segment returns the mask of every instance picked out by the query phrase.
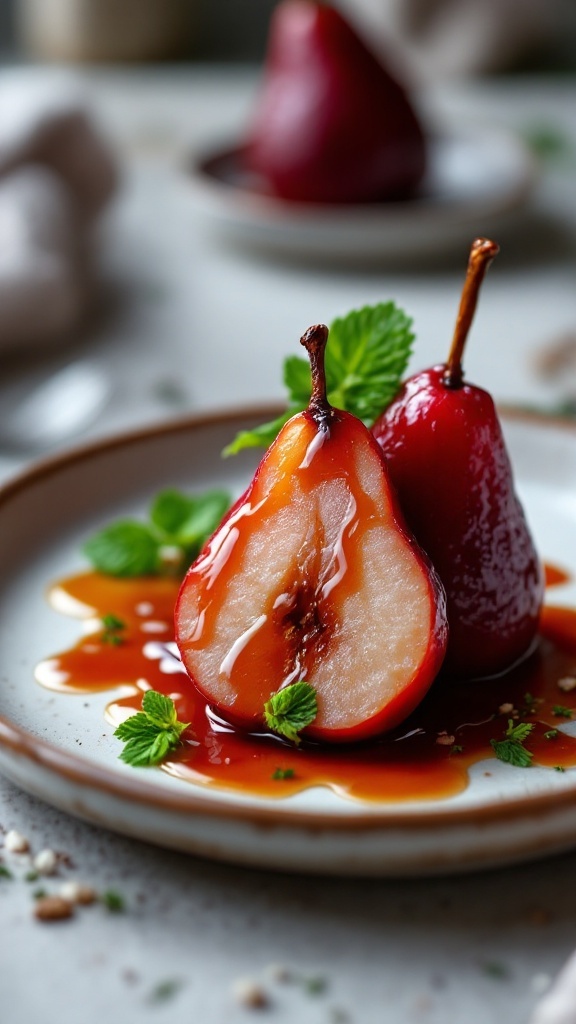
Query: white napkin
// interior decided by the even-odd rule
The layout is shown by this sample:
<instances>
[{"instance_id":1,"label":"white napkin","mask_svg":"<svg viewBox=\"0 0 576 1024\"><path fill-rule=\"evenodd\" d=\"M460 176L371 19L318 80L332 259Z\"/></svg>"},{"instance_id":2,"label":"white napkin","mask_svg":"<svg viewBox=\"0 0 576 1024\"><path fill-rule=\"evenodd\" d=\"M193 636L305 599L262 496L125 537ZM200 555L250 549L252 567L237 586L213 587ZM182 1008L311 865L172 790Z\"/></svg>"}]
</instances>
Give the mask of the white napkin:
<instances>
[{"instance_id":1,"label":"white napkin","mask_svg":"<svg viewBox=\"0 0 576 1024\"><path fill-rule=\"evenodd\" d=\"M68 87L47 88L19 81L0 84L0 353L56 344L69 336L87 313L91 291L89 259L92 226L116 189L118 175L115 162L85 106L72 95Z\"/></svg>"},{"instance_id":2,"label":"white napkin","mask_svg":"<svg viewBox=\"0 0 576 1024\"><path fill-rule=\"evenodd\" d=\"M66 187L57 175L37 165L30 165L0 180L0 350L45 346L61 339L79 322L86 308L90 289L84 266L83 232L79 227L79 217Z\"/></svg>"},{"instance_id":3,"label":"white napkin","mask_svg":"<svg viewBox=\"0 0 576 1024\"><path fill-rule=\"evenodd\" d=\"M82 213L89 217L97 214L111 197L117 185L117 167L112 155L84 101L72 82L65 81L51 85L35 80L18 80L4 82L0 87L0 175L4 175L14 169L30 162L43 164L58 174L69 188Z\"/></svg>"}]
</instances>

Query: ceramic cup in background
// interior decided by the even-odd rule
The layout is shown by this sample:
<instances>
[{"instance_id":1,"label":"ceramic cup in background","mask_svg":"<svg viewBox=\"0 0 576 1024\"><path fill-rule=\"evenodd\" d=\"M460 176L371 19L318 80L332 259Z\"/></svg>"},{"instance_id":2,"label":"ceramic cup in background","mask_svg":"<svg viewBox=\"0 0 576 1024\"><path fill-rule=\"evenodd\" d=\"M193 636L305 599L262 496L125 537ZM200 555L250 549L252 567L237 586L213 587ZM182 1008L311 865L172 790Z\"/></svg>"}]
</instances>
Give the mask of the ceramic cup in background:
<instances>
[{"instance_id":1,"label":"ceramic cup in background","mask_svg":"<svg viewBox=\"0 0 576 1024\"><path fill-rule=\"evenodd\" d=\"M160 60L184 56L189 53L193 34L195 0L116 0L17 0L17 24L21 43L26 53L38 60L73 62L103 62Z\"/></svg>"}]
</instances>

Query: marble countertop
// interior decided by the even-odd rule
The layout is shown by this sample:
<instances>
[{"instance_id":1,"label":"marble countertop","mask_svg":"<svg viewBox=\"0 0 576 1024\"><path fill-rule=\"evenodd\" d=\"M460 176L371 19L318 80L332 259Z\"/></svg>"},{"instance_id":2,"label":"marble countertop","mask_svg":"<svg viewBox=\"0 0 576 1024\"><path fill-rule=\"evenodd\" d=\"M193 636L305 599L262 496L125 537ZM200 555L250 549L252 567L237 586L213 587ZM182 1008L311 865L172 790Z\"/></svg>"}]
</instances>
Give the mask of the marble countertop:
<instances>
[{"instance_id":1,"label":"marble countertop","mask_svg":"<svg viewBox=\"0 0 576 1024\"><path fill-rule=\"evenodd\" d=\"M34 853L48 847L62 854L59 879L46 881L49 890L71 877L123 896L124 910L115 912L101 903L80 909L71 921L43 925L34 919L32 892L42 882L26 882L26 865L8 857L13 878L0 877L0 1013L7 1024L67 1024L179 1019L229 1024L259 1015L276 1022L384 1024L460 1021L470 1024L527 1024L532 1006L576 944L575 852L528 865L467 876L408 880L345 880L274 874L209 863L113 835L55 811L0 778L0 836L15 828L28 838ZM413 315L417 334L413 367L443 360L452 330L467 253L428 266L314 267L262 258L225 246L197 219L186 175L188 153L213 139L233 137L248 112L256 78L251 69L190 69L92 70L76 75L119 154L123 167L123 187L102 228L99 252L102 293L100 317L75 346L25 366L14 360L3 370L0 391L5 398L29 376L46 373L65 360L85 355L105 367L114 385L109 406L85 436L95 438L188 412L281 399L280 363L310 323L329 320L351 308L393 297ZM530 208L520 229L506 240L482 297L467 365L469 377L492 391L501 402L552 407L576 395L576 366L551 379L539 372L541 350L576 336L576 81L509 79L441 89L426 99L432 110L493 121L523 134L549 132L565 139L565 149L546 162ZM240 1004L237 985L246 979L268 995L268 1006L258 1010ZM30 461L0 450L0 479L10 478ZM3 70L4 76L57 76L61 70L21 67Z\"/></svg>"}]
</instances>

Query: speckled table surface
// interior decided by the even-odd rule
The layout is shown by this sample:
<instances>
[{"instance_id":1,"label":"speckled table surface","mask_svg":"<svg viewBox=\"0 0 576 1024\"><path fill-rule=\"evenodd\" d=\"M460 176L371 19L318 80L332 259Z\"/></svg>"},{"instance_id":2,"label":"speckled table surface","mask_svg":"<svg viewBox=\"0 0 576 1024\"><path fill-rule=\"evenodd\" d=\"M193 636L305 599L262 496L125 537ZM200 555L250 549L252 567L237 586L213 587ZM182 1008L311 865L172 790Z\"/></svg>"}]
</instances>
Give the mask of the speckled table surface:
<instances>
[{"instance_id":1,"label":"speckled table surface","mask_svg":"<svg viewBox=\"0 0 576 1024\"><path fill-rule=\"evenodd\" d=\"M257 1011L271 1021L332 1022L446 1022L526 1024L535 1001L576 944L575 853L509 869L452 878L397 880L344 880L281 875L209 863L113 835L57 812L0 779L0 855L6 871L0 878L0 1013L6 1024L66 1024L178 1019L223 1023L250 1019L257 1012L239 1004L235 989L246 978L268 997L268 1007ZM123 189L103 228L100 251L106 298L103 316L73 352L98 360L110 370L115 388L106 414L88 433L94 437L165 418L181 410L216 408L281 397L279 363L307 325L350 309L392 295L413 314L419 338L414 365L436 361L450 333L462 275L461 258L410 271L308 268L255 258L219 245L195 220L182 167L189 146L233 132L248 108L255 80L251 70L192 69L88 72L79 77L119 152L125 168ZM487 341L471 351L469 373L503 400L548 406L573 397L576 371L545 382L536 372L541 348L575 333L576 194L574 188L576 136L576 83L512 80L440 90L434 100L440 108L491 118L524 132L553 127L567 142L563 158L548 164L522 231L501 254L499 274L492 277L475 328ZM40 886L52 893L71 878L88 883L101 895L118 893L124 906L116 912L101 901L78 909L71 920L42 925L34 918L34 893ZM13 828L29 838L32 854L49 847L61 854L57 876L30 880L28 858L1 849L6 832ZM0 452L0 475L7 480L25 464L24 459ZM10 364L0 384L7 391L20 384L27 369ZM58 71L17 68L2 73L13 76L54 76ZM63 357L58 353L34 365L46 372Z\"/></svg>"}]
</instances>

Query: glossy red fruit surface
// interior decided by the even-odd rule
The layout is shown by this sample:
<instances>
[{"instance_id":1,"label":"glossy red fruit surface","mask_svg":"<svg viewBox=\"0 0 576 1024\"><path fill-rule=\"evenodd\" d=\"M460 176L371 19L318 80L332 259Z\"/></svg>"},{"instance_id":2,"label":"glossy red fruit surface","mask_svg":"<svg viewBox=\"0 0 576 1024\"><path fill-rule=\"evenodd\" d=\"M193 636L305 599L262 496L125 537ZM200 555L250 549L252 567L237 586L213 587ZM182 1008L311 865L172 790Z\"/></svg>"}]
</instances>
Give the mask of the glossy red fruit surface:
<instances>
[{"instance_id":1,"label":"glossy red fruit surface","mask_svg":"<svg viewBox=\"0 0 576 1024\"><path fill-rule=\"evenodd\" d=\"M471 677L500 674L528 653L535 641L543 595L543 572L522 508L514 489L513 474L494 402L487 392L462 380L460 360L464 339L470 324L479 283L476 279L471 298L468 292L470 277L464 292L456 344L448 364L426 370L409 379L372 430L382 449L409 526L431 559L446 589L450 636L445 668L454 674ZM477 240L472 249L471 265L492 257L498 248L484 240Z\"/></svg>"},{"instance_id":2,"label":"glossy red fruit surface","mask_svg":"<svg viewBox=\"0 0 576 1024\"><path fill-rule=\"evenodd\" d=\"M273 193L285 199L326 203L349 203L399 198L412 194L424 176L426 145L421 125L405 90L385 68L338 11L328 5L310 0L285 0L274 10L263 79L247 138L246 161L263 178Z\"/></svg>"},{"instance_id":3,"label":"glossy red fruit surface","mask_svg":"<svg viewBox=\"0 0 576 1024\"><path fill-rule=\"evenodd\" d=\"M348 742L372 736L399 723L418 705L439 671L446 648L445 596L433 569L408 532L388 480L380 449L369 432L357 418L313 400L308 410L290 419L262 459L251 485L221 525L184 579L176 607L176 635L183 662L197 688L225 719L247 730L264 729L263 706L277 690L302 679L317 690L318 716L304 734L319 741Z\"/></svg>"}]
</instances>

